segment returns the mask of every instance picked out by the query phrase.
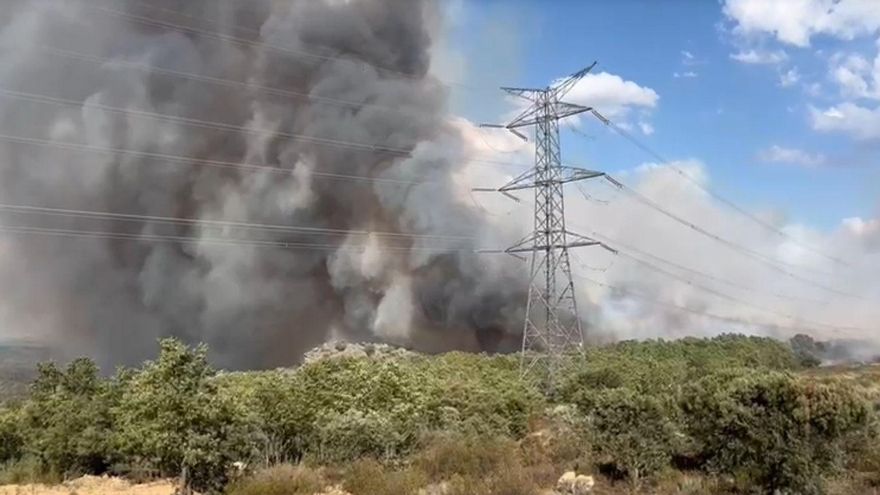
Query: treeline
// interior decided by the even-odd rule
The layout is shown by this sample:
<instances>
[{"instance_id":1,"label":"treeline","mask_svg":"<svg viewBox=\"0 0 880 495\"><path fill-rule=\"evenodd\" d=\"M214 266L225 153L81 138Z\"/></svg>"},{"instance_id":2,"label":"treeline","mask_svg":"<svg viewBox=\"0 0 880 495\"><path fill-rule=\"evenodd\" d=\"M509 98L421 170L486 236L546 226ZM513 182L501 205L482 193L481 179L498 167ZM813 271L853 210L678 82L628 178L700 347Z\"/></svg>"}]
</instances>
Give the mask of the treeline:
<instances>
[{"instance_id":1,"label":"treeline","mask_svg":"<svg viewBox=\"0 0 880 495\"><path fill-rule=\"evenodd\" d=\"M522 380L517 357L454 353L438 356L372 354L361 357L327 357L293 370L219 374L208 365L205 347L189 348L176 340L162 340L158 358L137 369L126 369L103 379L93 362L81 358L64 367L43 364L26 400L0 409L0 457L7 480L109 473L138 478L185 475L188 484L201 491L222 491L235 463L266 466L290 463L317 466L362 466L365 459L415 486L449 480L464 493L497 493L503 476L518 476L513 483L526 495L569 468L603 474L607 480L643 487L670 477L669 472L688 472L707 480L713 492L822 493L828 480L857 476L860 483L872 483L876 445L874 406L861 390L847 383L803 377L796 373L807 363L783 342L760 338L730 335L709 339L618 343L569 359L560 386L549 390L535 377ZM446 452L445 461L424 462L426 453ZM353 494L382 493L379 488L348 487ZM246 493L247 481L239 481L232 489ZM494 464L485 459L516 454ZM523 465L516 471L501 467L515 462ZM376 484L379 474L360 477ZM300 493L289 487L281 493Z\"/></svg>"}]
</instances>

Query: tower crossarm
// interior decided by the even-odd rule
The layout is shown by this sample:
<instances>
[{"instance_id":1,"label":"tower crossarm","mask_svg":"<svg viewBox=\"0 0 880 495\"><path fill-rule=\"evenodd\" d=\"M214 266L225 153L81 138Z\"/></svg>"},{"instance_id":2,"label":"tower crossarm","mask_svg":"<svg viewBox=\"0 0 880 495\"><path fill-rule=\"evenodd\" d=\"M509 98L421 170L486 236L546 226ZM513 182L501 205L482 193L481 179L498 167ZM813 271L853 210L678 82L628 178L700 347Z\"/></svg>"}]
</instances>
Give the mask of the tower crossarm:
<instances>
[{"instance_id":1,"label":"tower crossarm","mask_svg":"<svg viewBox=\"0 0 880 495\"><path fill-rule=\"evenodd\" d=\"M573 88L575 84L588 74L597 64L595 60L591 65L569 76L560 82L550 88L554 100L560 100Z\"/></svg>"},{"instance_id":2,"label":"tower crossarm","mask_svg":"<svg viewBox=\"0 0 880 495\"><path fill-rule=\"evenodd\" d=\"M500 89L507 93L524 99L529 101L534 102L538 99L538 95L544 92L546 90L529 88L509 87L501 87Z\"/></svg>"},{"instance_id":3,"label":"tower crossarm","mask_svg":"<svg viewBox=\"0 0 880 495\"><path fill-rule=\"evenodd\" d=\"M556 101L543 106L535 104L527 109L505 126L508 129L513 129L530 126L535 124L552 120L559 120L582 113L592 111L592 107L586 107L565 102Z\"/></svg>"},{"instance_id":4,"label":"tower crossarm","mask_svg":"<svg viewBox=\"0 0 880 495\"><path fill-rule=\"evenodd\" d=\"M552 177L548 178L538 170L533 170L516 178L503 186L497 189L500 192L507 192L557 184L562 184L606 176L604 172L589 170L575 167L563 166L554 168L558 172Z\"/></svg>"},{"instance_id":5,"label":"tower crossarm","mask_svg":"<svg viewBox=\"0 0 880 495\"><path fill-rule=\"evenodd\" d=\"M569 240L563 243L546 244L541 241L546 235L546 233L536 232L529 235L519 241L504 251L505 253L512 254L540 251L545 251L553 249L566 249L578 247L583 247L598 246L610 252L617 254L616 250L600 241L566 230L558 230L550 233L560 234L564 233Z\"/></svg>"}]
</instances>

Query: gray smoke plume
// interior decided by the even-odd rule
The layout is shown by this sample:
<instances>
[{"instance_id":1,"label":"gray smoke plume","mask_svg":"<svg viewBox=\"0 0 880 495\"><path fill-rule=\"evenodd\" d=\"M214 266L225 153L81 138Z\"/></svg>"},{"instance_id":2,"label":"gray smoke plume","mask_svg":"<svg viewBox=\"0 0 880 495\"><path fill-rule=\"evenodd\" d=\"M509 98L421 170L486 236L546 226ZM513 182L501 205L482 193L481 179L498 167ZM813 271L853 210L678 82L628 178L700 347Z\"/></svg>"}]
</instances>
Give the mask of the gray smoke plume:
<instances>
[{"instance_id":1,"label":"gray smoke plume","mask_svg":"<svg viewBox=\"0 0 880 495\"><path fill-rule=\"evenodd\" d=\"M447 113L445 88L429 75L431 44L440 23L438 7L428 0L30 0L4 3L0 23L0 134L37 140L28 142L0 141L0 203L143 215L315 227L348 231L399 232L443 237L391 237L358 233L308 234L139 220L116 221L6 212L2 225L197 238L198 242L135 242L131 240L17 234L0 236L0 334L46 341L73 353L87 353L107 364L137 361L154 353L156 337L172 335L209 344L219 364L232 367L290 365L306 350L332 337L388 341L424 350L505 348L515 342L524 300L522 270L505 270L501 262L462 253L489 237L478 209L461 200L454 178L471 151ZM217 238L316 243L325 249L232 245ZM210 166L206 161L282 168L290 173ZM373 181L335 180L327 174L371 177ZM188 157L183 163L146 154ZM86 145L88 150L58 148L58 144ZM191 120L158 119L148 114L171 115ZM22 94L43 95L57 100L25 98ZM407 157L380 149L409 150ZM199 81L173 73L198 74ZM285 95L255 88L278 88ZM217 81L247 82L247 87Z\"/></svg>"}]
</instances>

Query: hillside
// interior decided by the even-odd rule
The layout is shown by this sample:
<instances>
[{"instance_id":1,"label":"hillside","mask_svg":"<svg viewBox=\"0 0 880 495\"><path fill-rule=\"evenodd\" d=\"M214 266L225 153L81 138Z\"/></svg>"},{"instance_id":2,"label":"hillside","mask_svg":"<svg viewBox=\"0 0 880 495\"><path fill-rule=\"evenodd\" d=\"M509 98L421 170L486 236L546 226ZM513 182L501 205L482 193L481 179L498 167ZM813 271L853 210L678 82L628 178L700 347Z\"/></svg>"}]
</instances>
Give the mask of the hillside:
<instances>
[{"instance_id":1,"label":"hillside","mask_svg":"<svg viewBox=\"0 0 880 495\"><path fill-rule=\"evenodd\" d=\"M44 348L34 344L19 342L0 342L0 403L9 400L23 397L27 390L27 385L37 376L36 369L37 363L47 360L50 356L48 351Z\"/></svg>"},{"instance_id":2,"label":"hillside","mask_svg":"<svg viewBox=\"0 0 880 495\"><path fill-rule=\"evenodd\" d=\"M139 481L185 475L189 485L204 492L225 491L233 495L312 494L328 489L355 495L415 494L428 487L450 495L548 494L564 471L593 476L594 493L729 493L786 491L793 493L864 493L880 481L880 443L874 433L877 373L873 366L853 370L811 368L815 361L772 339L728 335L715 338L618 343L569 357L556 387L548 388L539 375L521 376L517 357L451 353L431 357L377 345L331 344L313 352L300 368L256 372L217 373L208 366L205 347L193 349L167 339L157 360L104 379L91 361L80 359L65 367L42 366L27 402L0 412L0 484L107 474Z\"/></svg>"}]
</instances>

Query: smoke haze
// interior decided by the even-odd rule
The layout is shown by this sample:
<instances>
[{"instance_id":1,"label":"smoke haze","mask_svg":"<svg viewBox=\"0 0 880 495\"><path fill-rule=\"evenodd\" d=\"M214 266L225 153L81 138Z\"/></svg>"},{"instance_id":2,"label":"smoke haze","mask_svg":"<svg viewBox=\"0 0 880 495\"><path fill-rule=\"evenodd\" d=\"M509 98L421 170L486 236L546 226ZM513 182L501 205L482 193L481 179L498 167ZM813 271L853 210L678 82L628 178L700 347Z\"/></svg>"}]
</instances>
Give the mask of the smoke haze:
<instances>
[{"instance_id":1,"label":"smoke haze","mask_svg":"<svg viewBox=\"0 0 880 495\"><path fill-rule=\"evenodd\" d=\"M474 206L461 202L453 178L469 152L459 130L449 123L445 89L428 74L430 45L441 20L433 2L406 0L313 1L149 1L38 0L12 3L4 10L0 32L0 87L73 101L66 105L1 97L2 134L63 142L192 158L182 167L136 154L72 152L18 143L0 145L0 201L5 203L151 215L366 231L442 234L444 238L295 234L139 221L116 222L7 213L4 224L202 238L188 244L31 236L3 236L1 266L4 334L22 334L112 363L136 361L152 354L157 336L172 335L208 343L220 364L233 367L286 365L327 338L380 339L430 350L497 348L519 315L521 279L489 260L455 251L473 248L479 240L447 240L486 231ZM240 246L208 241L222 237L323 244L324 250ZM301 98L171 76L171 70L314 96ZM211 168L198 160L277 167L290 173ZM146 117L144 111L235 127L232 131ZM326 143L360 143L410 151L410 157ZM98 64L61 56L58 50L102 57ZM373 177L379 181L328 180L326 174ZM133 110L129 114L107 111L107 106ZM291 136L317 137L321 143Z\"/></svg>"},{"instance_id":2,"label":"smoke haze","mask_svg":"<svg viewBox=\"0 0 880 495\"><path fill-rule=\"evenodd\" d=\"M509 246L531 227L531 202L515 203L499 195L470 195L469 188L501 185L517 171L479 161L531 162L534 149L512 136L484 131L449 112L450 89L432 75L443 26L441 8L429 0L114 0L10 0L0 17L0 134L39 140L26 143L0 140L0 203L106 212L335 229L335 233L292 233L217 224L172 223L139 219L118 221L4 212L2 225L183 237L193 242L135 242L119 239L0 235L0 337L23 337L48 343L69 354L90 354L106 365L136 362L154 354L156 337L171 335L208 344L217 363L229 367L267 367L294 363L306 350L332 338L385 341L425 350L516 350L522 323L527 265L508 257L466 253L476 248ZM567 208L570 229L585 235L601 232L614 247L635 246L666 259L754 289L745 292L699 280L764 309L744 306L593 248L578 250L573 263L582 315L593 339L704 335L733 331L788 336L788 326L815 330L816 337L876 338L845 326L873 328L880 315L880 230L876 219L848 219L830 234L792 223L773 211L763 216L799 240L851 262L857 269L837 266L733 214L668 168L646 163L618 177L672 211L765 254L785 260L821 282L864 297L848 298L817 290L770 270L594 181L586 186L592 201L570 191ZM649 130L646 112L659 102L655 91L602 72L571 92L591 101L573 101L611 110ZM710 186L703 163L691 159L676 164ZM282 241L289 245L235 245L218 239ZM45 143L89 146L91 151L60 149ZM699 316L696 311L741 320L742 324ZM53 102L21 98L21 93L48 95ZM625 95L635 96L641 109L628 111ZM258 171L209 163L267 167ZM190 119L157 119L153 113ZM174 162L151 154L187 158ZM838 325L813 328L815 321ZM173 74L197 74L201 81Z\"/></svg>"}]
</instances>

